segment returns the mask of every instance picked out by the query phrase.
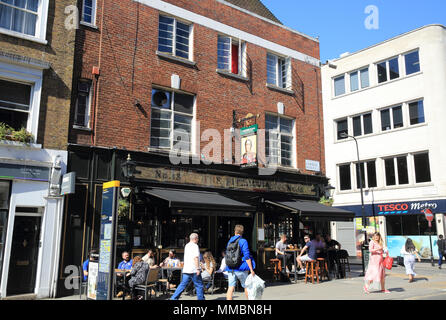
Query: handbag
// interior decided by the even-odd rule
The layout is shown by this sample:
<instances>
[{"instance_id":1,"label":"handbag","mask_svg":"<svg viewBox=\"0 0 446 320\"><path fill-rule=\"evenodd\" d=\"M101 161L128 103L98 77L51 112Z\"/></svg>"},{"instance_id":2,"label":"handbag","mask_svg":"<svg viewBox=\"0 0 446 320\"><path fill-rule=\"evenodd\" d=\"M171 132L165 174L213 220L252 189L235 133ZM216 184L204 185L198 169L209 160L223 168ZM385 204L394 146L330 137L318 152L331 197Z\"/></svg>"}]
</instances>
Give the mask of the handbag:
<instances>
[{"instance_id":1,"label":"handbag","mask_svg":"<svg viewBox=\"0 0 446 320\"><path fill-rule=\"evenodd\" d=\"M391 256L385 256L387 257L383 260L383 264L386 269L391 270L393 265L393 258L389 257Z\"/></svg>"}]
</instances>

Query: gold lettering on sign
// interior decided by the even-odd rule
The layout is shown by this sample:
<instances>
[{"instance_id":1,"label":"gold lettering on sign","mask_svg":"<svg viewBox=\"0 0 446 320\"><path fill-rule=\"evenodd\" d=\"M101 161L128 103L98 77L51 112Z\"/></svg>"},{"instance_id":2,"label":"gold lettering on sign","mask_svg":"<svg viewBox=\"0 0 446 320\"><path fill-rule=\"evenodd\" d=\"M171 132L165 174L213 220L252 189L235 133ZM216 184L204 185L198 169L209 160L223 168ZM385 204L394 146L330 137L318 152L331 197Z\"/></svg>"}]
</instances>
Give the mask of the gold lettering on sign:
<instances>
[{"instance_id":1,"label":"gold lettering on sign","mask_svg":"<svg viewBox=\"0 0 446 320\"><path fill-rule=\"evenodd\" d=\"M181 169L153 168L141 167L136 168L142 173L135 175L136 178L160 182L184 184L210 187L226 189L233 189L254 191L256 190L291 193L295 194L315 196L316 192L313 185L305 185L293 183L278 182L248 178L243 178L201 173L197 173L192 171Z\"/></svg>"}]
</instances>

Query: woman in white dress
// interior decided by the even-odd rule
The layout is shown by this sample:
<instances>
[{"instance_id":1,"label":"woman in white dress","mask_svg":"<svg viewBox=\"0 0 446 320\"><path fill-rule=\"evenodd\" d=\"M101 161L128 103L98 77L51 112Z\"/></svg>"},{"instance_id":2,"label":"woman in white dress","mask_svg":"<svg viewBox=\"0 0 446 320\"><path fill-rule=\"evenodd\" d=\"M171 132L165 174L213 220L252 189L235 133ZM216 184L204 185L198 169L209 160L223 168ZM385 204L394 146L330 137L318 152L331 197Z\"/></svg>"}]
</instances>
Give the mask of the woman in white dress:
<instances>
[{"instance_id":1,"label":"woman in white dress","mask_svg":"<svg viewBox=\"0 0 446 320\"><path fill-rule=\"evenodd\" d=\"M415 246L410 238L409 237L406 241L405 245L401 248L401 251L400 251L404 258L404 263L406 270L406 274L409 275L409 283L413 282L414 278L416 275L415 271L414 273L415 256L417 257L419 262L421 262L421 259Z\"/></svg>"}]
</instances>

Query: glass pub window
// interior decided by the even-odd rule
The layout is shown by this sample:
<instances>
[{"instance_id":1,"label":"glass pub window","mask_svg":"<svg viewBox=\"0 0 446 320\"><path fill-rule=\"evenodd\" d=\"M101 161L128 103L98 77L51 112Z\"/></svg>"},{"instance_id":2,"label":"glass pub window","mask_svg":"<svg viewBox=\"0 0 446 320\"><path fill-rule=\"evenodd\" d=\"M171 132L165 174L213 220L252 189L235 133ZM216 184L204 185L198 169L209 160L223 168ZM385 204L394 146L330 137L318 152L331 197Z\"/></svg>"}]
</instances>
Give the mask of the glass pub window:
<instances>
[{"instance_id":1,"label":"glass pub window","mask_svg":"<svg viewBox=\"0 0 446 320\"><path fill-rule=\"evenodd\" d=\"M266 145L266 155L269 156L269 164L276 164L289 167L292 166L293 160L292 143L293 145L293 135L292 131L294 124L293 125L294 120L267 114L265 117L266 137L265 135Z\"/></svg>"},{"instance_id":2,"label":"glass pub window","mask_svg":"<svg viewBox=\"0 0 446 320\"><path fill-rule=\"evenodd\" d=\"M291 82L291 58L283 58L270 53L267 53L267 83L282 88L289 89L292 87Z\"/></svg>"},{"instance_id":3,"label":"glass pub window","mask_svg":"<svg viewBox=\"0 0 446 320\"><path fill-rule=\"evenodd\" d=\"M39 0L0 0L0 28L2 28L13 31L33 36L37 35L36 34L36 25L38 18L38 14Z\"/></svg>"},{"instance_id":4,"label":"glass pub window","mask_svg":"<svg viewBox=\"0 0 446 320\"><path fill-rule=\"evenodd\" d=\"M406 70L406 75L409 75L420 71L420 67L419 54L418 49L417 51L404 55Z\"/></svg>"},{"instance_id":5,"label":"glass pub window","mask_svg":"<svg viewBox=\"0 0 446 320\"><path fill-rule=\"evenodd\" d=\"M350 164L346 164L348 165L340 165L339 168L340 188L341 191L347 190L351 190L352 186L351 185L351 177Z\"/></svg>"},{"instance_id":6,"label":"glass pub window","mask_svg":"<svg viewBox=\"0 0 446 320\"><path fill-rule=\"evenodd\" d=\"M159 16L159 27L158 46L158 50L161 52L168 53L182 58L189 59L190 35L191 25L180 22L173 18L164 16Z\"/></svg>"},{"instance_id":7,"label":"glass pub window","mask_svg":"<svg viewBox=\"0 0 446 320\"><path fill-rule=\"evenodd\" d=\"M431 180L430 168L429 161L429 154L427 153L424 153L420 154L415 154L414 157L414 165L415 169L416 183L430 182Z\"/></svg>"},{"instance_id":8,"label":"glass pub window","mask_svg":"<svg viewBox=\"0 0 446 320\"><path fill-rule=\"evenodd\" d=\"M424 105L423 100L420 100L420 101L409 103L410 124L411 125L413 125L426 122L425 121L424 110Z\"/></svg>"}]
</instances>

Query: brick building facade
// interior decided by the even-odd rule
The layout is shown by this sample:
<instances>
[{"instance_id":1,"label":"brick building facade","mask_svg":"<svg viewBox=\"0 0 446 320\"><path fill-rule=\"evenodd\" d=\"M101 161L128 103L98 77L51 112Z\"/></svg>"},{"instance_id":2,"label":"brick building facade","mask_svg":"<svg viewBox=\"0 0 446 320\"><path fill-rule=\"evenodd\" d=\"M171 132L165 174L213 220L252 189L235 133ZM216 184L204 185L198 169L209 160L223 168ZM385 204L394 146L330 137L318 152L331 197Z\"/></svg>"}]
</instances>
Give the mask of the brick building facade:
<instances>
[{"instance_id":1,"label":"brick building facade","mask_svg":"<svg viewBox=\"0 0 446 320\"><path fill-rule=\"evenodd\" d=\"M60 175L66 171L67 159L67 148L73 72L75 30L66 30L65 25L66 16L65 8L77 5L74 0L47 1L28 0L26 1L0 1L0 186L0 297L21 294L32 294L42 297L54 296L59 254L60 231L63 207L63 198L59 196Z\"/></svg>"},{"instance_id":2,"label":"brick building facade","mask_svg":"<svg viewBox=\"0 0 446 320\"><path fill-rule=\"evenodd\" d=\"M76 195L70 195L66 208L61 269L70 264L79 265L85 258L89 250L100 246L100 211L103 181L117 180L132 189L129 214L120 218L118 229L118 246L115 259L119 259L122 250L130 250L132 255L145 254L148 248L156 248L157 260L164 256L168 247L181 250L188 232L197 231L203 236L200 245L219 257L235 223L243 223L259 268L266 268L272 252L270 248L280 232L286 232L297 244L305 231L329 232L330 217L325 216L322 223L311 213L294 207L299 200L317 207L327 181L324 172L322 109L319 52L318 40L285 27L258 0L245 2L216 0L197 1L173 0L105 2L93 1L93 15L88 7L77 35L73 93L69 140L69 171L77 171ZM232 127L242 127L246 116L254 116L258 128L270 130L267 140L267 156L280 166L272 176L259 176L257 169L243 170L234 159L223 159L223 145L220 160L211 165L204 165L207 142L199 140L205 129L217 129L221 134ZM175 165L169 161L169 153L176 145L175 131L178 127L188 132L188 157L195 161L191 164ZM129 153L140 172L130 184L120 170ZM191 202L185 207L175 207L175 195L187 194ZM206 194L222 201L218 204L206 202ZM168 237L174 233L170 226L177 226L178 237ZM334 212L343 219L351 219L344 212ZM291 206L277 203L287 199L291 201ZM311 159L316 168L309 167L307 161ZM79 6L85 7L85 0Z\"/></svg>"}]
</instances>

